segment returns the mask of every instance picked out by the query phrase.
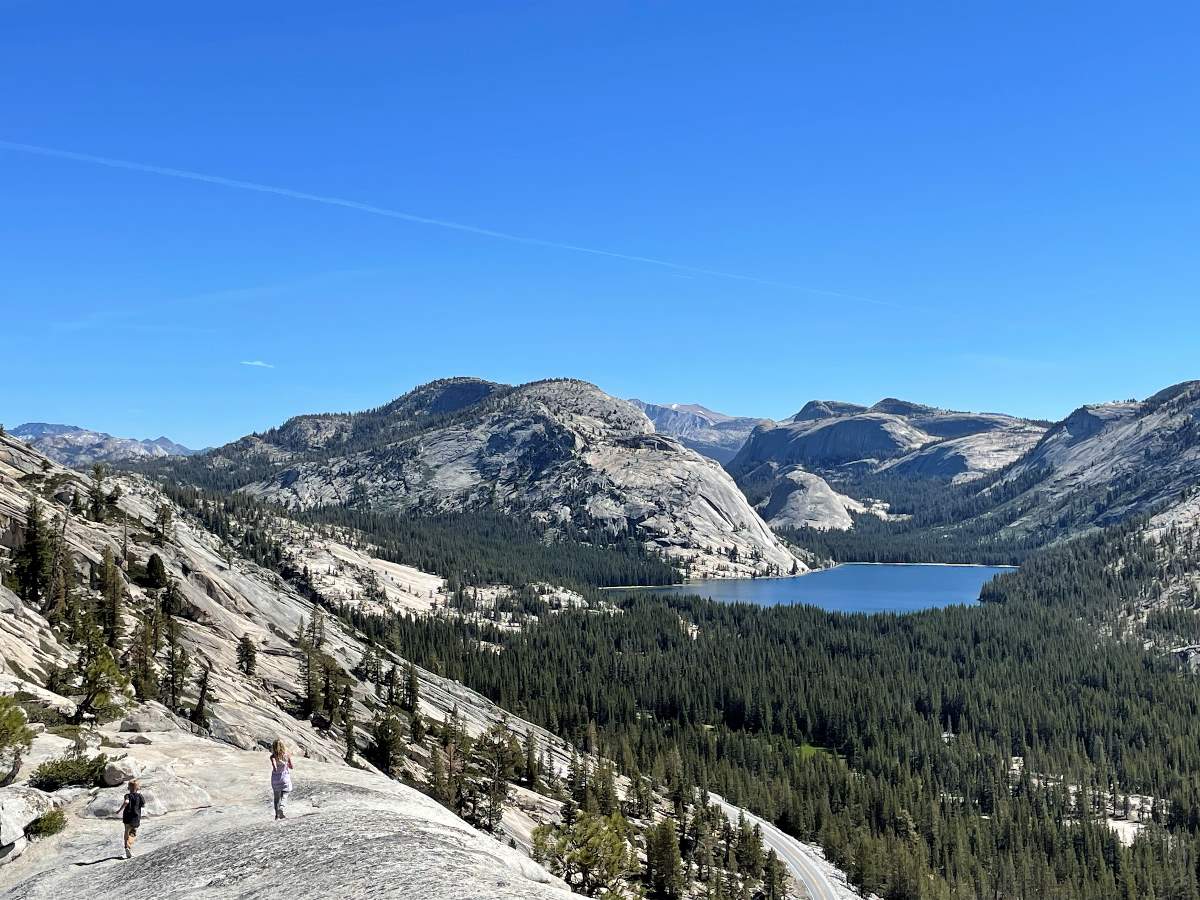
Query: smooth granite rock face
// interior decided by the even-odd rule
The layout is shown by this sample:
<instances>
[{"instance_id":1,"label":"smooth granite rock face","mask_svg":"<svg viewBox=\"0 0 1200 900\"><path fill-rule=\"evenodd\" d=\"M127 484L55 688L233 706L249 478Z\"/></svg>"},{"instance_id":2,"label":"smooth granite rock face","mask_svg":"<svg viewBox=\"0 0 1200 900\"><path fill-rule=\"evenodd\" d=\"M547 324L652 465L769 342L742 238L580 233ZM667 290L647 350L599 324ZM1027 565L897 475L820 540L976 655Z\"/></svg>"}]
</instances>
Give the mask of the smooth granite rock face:
<instances>
[{"instance_id":1,"label":"smooth granite rock face","mask_svg":"<svg viewBox=\"0 0 1200 900\"><path fill-rule=\"evenodd\" d=\"M0 867L0 895L19 900L107 900L208 900L246 898L301 900L347 897L488 900L568 898L572 895L540 866L493 837L477 831L419 792L372 772L298 757L286 820L273 821L267 753L245 750L180 731L163 735L155 745L130 748L143 775L147 803L132 860L122 858L120 821L113 820L125 790L109 789L74 797L65 831L31 845L14 865Z\"/></svg>"},{"instance_id":2,"label":"smooth granite rock face","mask_svg":"<svg viewBox=\"0 0 1200 900\"><path fill-rule=\"evenodd\" d=\"M121 732L161 732L177 730L179 726L169 714L161 710L150 708L141 708L132 712L123 719L120 726Z\"/></svg>"},{"instance_id":3,"label":"smooth granite rock face","mask_svg":"<svg viewBox=\"0 0 1200 900\"><path fill-rule=\"evenodd\" d=\"M169 772L158 771L147 774L141 778L140 791L146 800L143 815L149 817L161 816L171 812L204 808L212 805L212 799L205 789L187 779ZM86 815L99 818L111 818L117 815L126 792L122 787L99 792L86 809Z\"/></svg>"},{"instance_id":4,"label":"smooth granite rock face","mask_svg":"<svg viewBox=\"0 0 1200 900\"><path fill-rule=\"evenodd\" d=\"M265 821L214 832L203 832L116 864L70 867L59 873L46 873L16 887L10 895L21 900L62 900L65 896L98 900L133 900L168 897L192 900L279 900L326 900L339 897L416 898L423 900L503 900L507 898L568 898L572 894L528 877L538 871L531 862L526 872L513 865L508 849L496 843L494 854L480 848L487 838L475 838L455 830L434 828L396 812L352 808L278 823Z\"/></svg>"},{"instance_id":5,"label":"smooth granite rock face","mask_svg":"<svg viewBox=\"0 0 1200 900\"><path fill-rule=\"evenodd\" d=\"M0 861L6 862L16 858L25 848L25 830L31 822L53 809L58 805L53 795L27 786L14 785L0 789Z\"/></svg>"}]
</instances>

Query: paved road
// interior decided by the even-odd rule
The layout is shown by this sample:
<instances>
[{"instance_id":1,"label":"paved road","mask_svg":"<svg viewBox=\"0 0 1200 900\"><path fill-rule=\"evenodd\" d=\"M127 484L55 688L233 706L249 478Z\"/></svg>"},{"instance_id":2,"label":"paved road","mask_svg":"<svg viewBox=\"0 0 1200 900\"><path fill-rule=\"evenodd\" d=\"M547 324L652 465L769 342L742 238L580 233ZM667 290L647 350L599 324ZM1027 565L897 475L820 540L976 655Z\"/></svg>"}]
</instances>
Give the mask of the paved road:
<instances>
[{"instance_id":1,"label":"paved road","mask_svg":"<svg viewBox=\"0 0 1200 900\"><path fill-rule=\"evenodd\" d=\"M744 814L749 822L760 826L765 844L773 849L813 900L845 900L856 896L853 892L829 878L821 864L817 861L805 845L764 820L728 803L717 794L710 794L710 799L719 804L732 822L736 823L740 814Z\"/></svg>"}]
</instances>

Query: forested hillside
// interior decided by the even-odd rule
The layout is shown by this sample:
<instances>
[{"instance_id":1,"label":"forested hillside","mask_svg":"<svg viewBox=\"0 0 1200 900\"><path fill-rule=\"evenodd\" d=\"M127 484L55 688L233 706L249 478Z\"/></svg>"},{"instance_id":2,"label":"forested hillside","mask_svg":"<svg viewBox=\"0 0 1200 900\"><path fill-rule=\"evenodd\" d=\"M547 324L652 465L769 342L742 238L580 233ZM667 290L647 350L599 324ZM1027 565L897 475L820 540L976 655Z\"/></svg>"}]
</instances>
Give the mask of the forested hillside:
<instances>
[{"instance_id":1,"label":"forested hillside","mask_svg":"<svg viewBox=\"0 0 1200 900\"><path fill-rule=\"evenodd\" d=\"M844 616L811 608L727 606L701 600L629 598L615 617L567 611L512 634L481 624L400 618L374 627L394 647L581 743L592 737L632 776L644 773L665 779L682 796L697 785L737 798L798 836L818 841L861 887L891 899L936 897L1173 898L1195 896L1200 835L1200 684L1170 657L1144 651L1138 642L1098 637L1093 623L1129 598L1148 593L1161 573L1157 553L1128 528L1047 554L1023 573L998 580L982 607L946 609L905 616ZM1124 845L1112 828L1126 821L1139 837Z\"/></svg>"}]
</instances>

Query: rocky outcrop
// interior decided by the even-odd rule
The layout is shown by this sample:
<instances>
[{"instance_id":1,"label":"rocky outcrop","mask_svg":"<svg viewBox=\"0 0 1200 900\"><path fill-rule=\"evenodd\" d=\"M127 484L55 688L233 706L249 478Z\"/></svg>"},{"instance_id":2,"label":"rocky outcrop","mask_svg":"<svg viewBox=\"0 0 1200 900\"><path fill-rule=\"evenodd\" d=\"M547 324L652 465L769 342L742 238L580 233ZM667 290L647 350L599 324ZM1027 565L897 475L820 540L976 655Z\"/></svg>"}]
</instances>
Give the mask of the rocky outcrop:
<instances>
[{"instance_id":1,"label":"rocky outcrop","mask_svg":"<svg viewBox=\"0 0 1200 900\"><path fill-rule=\"evenodd\" d=\"M730 470L737 474L763 462L773 462L781 466L801 465L811 469L830 469L857 461L884 461L920 447L932 440L930 436L899 417L883 413L865 412L848 416L835 416L801 422L784 423L773 427L756 429L747 443L730 464Z\"/></svg>"},{"instance_id":2,"label":"rocky outcrop","mask_svg":"<svg viewBox=\"0 0 1200 900\"><path fill-rule=\"evenodd\" d=\"M28 846L26 830L34 821L57 807L60 803L53 795L27 786L15 785L0 789L0 864L10 863L24 853Z\"/></svg>"},{"instance_id":3,"label":"rocky outcrop","mask_svg":"<svg viewBox=\"0 0 1200 900\"><path fill-rule=\"evenodd\" d=\"M955 482L969 481L989 472L997 471L1013 463L1036 445L1044 433L1044 429L1038 426L1014 425L1010 427L988 429L931 443L901 457L887 462L879 467L879 471L915 478L949 479Z\"/></svg>"},{"instance_id":4,"label":"rocky outcrop","mask_svg":"<svg viewBox=\"0 0 1200 900\"><path fill-rule=\"evenodd\" d=\"M738 478L767 461L781 467L798 465L818 474L834 472L849 465L860 471L892 467L922 477L975 477L1004 466L1030 448L1045 429L1034 422L1001 414L950 411L889 397L868 408L838 401L810 401L794 418L774 426L757 429L728 467ZM917 454L941 442L961 441L920 459Z\"/></svg>"},{"instance_id":5,"label":"rocky outcrop","mask_svg":"<svg viewBox=\"0 0 1200 900\"><path fill-rule=\"evenodd\" d=\"M195 452L165 437L160 437L152 440L115 437L109 434L74 426L43 423L26 423L12 429L11 434L24 441L57 462L72 467L88 466L96 462L113 462L188 455Z\"/></svg>"},{"instance_id":6,"label":"rocky outcrop","mask_svg":"<svg viewBox=\"0 0 1200 900\"><path fill-rule=\"evenodd\" d=\"M813 527L820 529L848 529L854 527L851 513L860 514L872 512L886 518L886 510L878 505L869 505L837 492L823 478L794 467L772 481L770 493L755 507L773 529Z\"/></svg>"},{"instance_id":7,"label":"rocky outcrop","mask_svg":"<svg viewBox=\"0 0 1200 900\"><path fill-rule=\"evenodd\" d=\"M121 720L119 728L120 732L156 732L177 730L180 726L175 717L157 703L151 703L142 706L132 711Z\"/></svg>"},{"instance_id":8,"label":"rocky outcrop","mask_svg":"<svg viewBox=\"0 0 1200 900\"><path fill-rule=\"evenodd\" d=\"M998 470L1014 462L1037 443L1046 429L1041 424L1002 414L948 411L889 397L869 407L835 401L810 401L789 421L757 428L728 466L742 488L757 502L766 497L773 514L767 516L777 527L787 522L804 522L816 527L851 528L854 506L836 498L842 494L815 477L840 481L878 472L913 479L968 481ZM764 472L771 472L778 482L764 482Z\"/></svg>"},{"instance_id":9,"label":"rocky outcrop","mask_svg":"<svg viewBox=\"0 0 1200 900\"><path fill-rule=\"evenodd\" d=\"M813 400L806 403L801 410L788 420L793 422L814 421L820 419L859 414L866 411L867 407L856 404L839 401L827 400Z\"/></svg>"},{"instance_id":10,"label":"rocky outcrop","mask_svg":"<svg viewBox=\"0 0 1200 900\"><path fill-rule=\"evenodd\" d=\"M641 410L584 382L560 379L487 392L485 400L461 408L449 401L449 412L417 423L412 401L402 398L392 406L405 412L406 428L381 428L357 451L329 454L285 467L271 477L246 486L244 491L297 509L336 503L382 509L445 512L491 507L541 520L551 533L568 525L577 533L621 534L633 529L648 548L687 568L692 575L745 575L789 572L803 566L763 523L722 468L666 435L658 434Z\"/></svg>"},{"instance_id":11,"label":"rocky outcrop","mask_svg":"<svg viewBox=\"0 0 1200 900\"><path fill-rule=\"evenodd\" d=\"M1073 531L1084 527L1109 525L1143 512L1162 511L1186 504L1200 478L1200 381L1189 381L1166 389L1144 401L1124 401L1083 406L1049 430L1035 447L1014 465L991 493L1003 497L1006 508L1019 507L1025 512L1013 525L1018 528L1066 527ZM1016 484L1033 483L1014 497L1006 496Z\"/></svg>"},{"instance_id":12,"label":"rocky outcrop","mask_svg":"<svg viewBox=\"0 0 1200 900\"><path fill-rule=\"evenodd\" d=\"M663 405L648 403L635 399L629 401L646 413L657 432L676 437L683 445L721 463L728 463L743 445L755 427L774 424L769 419L731 416L715 412L697 404L675 404Z\"/></svg>"}]
</instances>

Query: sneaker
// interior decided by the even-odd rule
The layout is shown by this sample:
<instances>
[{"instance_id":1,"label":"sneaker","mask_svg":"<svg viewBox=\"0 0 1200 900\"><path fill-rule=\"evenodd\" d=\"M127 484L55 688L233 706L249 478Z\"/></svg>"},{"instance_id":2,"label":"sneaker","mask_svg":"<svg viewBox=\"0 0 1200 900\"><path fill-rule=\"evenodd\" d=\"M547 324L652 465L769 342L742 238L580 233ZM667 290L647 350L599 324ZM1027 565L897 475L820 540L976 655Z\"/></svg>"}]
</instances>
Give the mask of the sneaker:
<instances>
[{"instance_id":1,"label":"sneaker","mask_svg":"<svg viewBox=\"0 0 1200 900\"><path fill-rule=\"evenodd\" d=\"M132 858L132 851L126 847L125 852L125 858L128 859Z\"/></svg>"}]
</instances>

